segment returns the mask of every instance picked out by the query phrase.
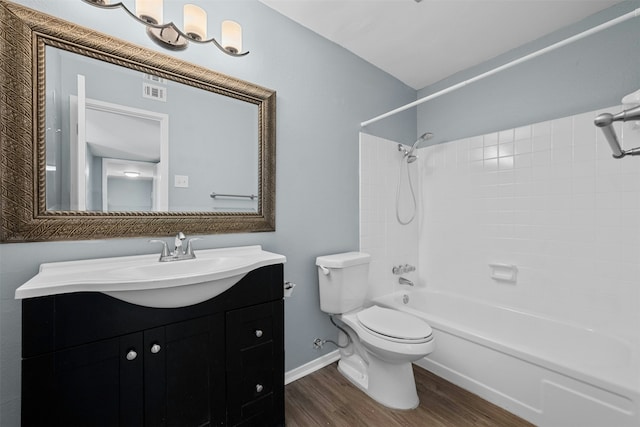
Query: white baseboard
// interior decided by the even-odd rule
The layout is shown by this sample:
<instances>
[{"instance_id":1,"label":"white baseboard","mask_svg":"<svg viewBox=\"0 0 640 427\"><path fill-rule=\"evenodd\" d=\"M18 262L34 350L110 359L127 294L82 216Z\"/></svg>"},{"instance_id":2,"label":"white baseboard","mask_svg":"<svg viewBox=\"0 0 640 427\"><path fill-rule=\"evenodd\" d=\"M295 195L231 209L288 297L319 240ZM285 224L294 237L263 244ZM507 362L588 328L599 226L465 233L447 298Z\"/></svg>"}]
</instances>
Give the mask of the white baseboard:
<instances>
[{"instance_id":1,"label":"white baseboard","mask_svg":"<svg viewBox=\"0 0 640 427\"><path fill-rule=\"evenodd\" d=\"M305 364L291 370L285 373L284 384L286 385L318 370L340 359L339 350L335 350L322 356Z\"/></svg>"}]
</instances>

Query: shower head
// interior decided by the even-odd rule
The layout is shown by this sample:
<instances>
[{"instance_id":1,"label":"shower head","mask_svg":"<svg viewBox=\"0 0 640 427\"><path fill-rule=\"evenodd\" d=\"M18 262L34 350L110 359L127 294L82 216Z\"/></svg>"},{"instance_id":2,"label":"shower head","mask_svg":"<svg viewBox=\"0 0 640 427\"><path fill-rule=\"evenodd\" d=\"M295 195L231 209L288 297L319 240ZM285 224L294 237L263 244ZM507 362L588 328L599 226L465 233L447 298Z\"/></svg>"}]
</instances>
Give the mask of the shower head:
<instances>
[{"instance_id":1,"label":"shower head","mask_svg":"<svg viewBox=\"0 0 640 427\"><path fill-rule=\"evenodd\" d=\"M426 132L420 136L414 143L409 151L407 155L410 156L417 147L418 149L418 145L432 138L433 134L430 132Z\"/></svg>"},{"instance_id":2,"label":"shower head","mask_svg":"<svg viewBox=\"0 0 640 427\"><path fill-rule=\"evenodd\" d=\"M432 138L433 134L430 132L426 132L420 136L413 144L408 151L401 143L398 146L399 151L403 151L403 156L407 161L407 163L412 163L417 160L418 156L412 153L418 148L418 146L422 143Z\"/></svg>"}]
</instances>

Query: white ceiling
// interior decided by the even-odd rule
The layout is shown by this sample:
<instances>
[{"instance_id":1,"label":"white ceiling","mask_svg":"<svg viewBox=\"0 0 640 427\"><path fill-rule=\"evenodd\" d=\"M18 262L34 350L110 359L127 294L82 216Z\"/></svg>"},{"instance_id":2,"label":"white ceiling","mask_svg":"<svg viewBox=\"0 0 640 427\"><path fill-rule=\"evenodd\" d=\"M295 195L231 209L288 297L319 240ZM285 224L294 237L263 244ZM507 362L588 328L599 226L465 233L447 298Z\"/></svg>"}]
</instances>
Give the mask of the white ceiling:
<instances>
[{"instance_id":1,"label":"white ceiling","mask_svg":"<svg viewBox=\"0 0 640 427\"><path fill-rule=\"evenodd\" d=\"M91 151L94 156L118 159L125 159L146 162L159 162L161 157L160 148L161 133L160 124L157 120L147 119L139 116L127 115L95 109L88 107L86 111L86 138Z\"/></svg>"},{"instance_id":2,"label":"white ceiling","mask_svg":"<svg viewBox=\"0 0 640 427\"><path fill-rule=\"evenodd\" d=\"M620 2L620 0L423 0L419 2L412 0L259 0L264 4L330 40L342 46L415 89L421 89L442 79L555 31Z\"/></svg>"}]
</instances>

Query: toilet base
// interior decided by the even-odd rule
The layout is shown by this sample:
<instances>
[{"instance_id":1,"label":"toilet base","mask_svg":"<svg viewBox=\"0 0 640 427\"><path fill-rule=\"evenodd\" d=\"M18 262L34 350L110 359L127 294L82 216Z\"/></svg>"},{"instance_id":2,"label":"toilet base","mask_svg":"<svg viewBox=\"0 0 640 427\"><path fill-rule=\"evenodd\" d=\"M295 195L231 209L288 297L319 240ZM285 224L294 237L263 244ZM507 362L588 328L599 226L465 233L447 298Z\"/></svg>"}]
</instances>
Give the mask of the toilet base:
<instances>
[{"instance_id":1,"label":"toilet base","mask_svg":"<svg viewBox=\"0 0 640 427\"><path fill-rule=\"evenodd\" d=\"M366 366L357 366L360 364L349 363L354 361L350 360L341 359L338 363L338 367L337 368L340 373L361 390L366 393L368 388L369 379L366 370Z\"/></svg>"},{"instance_id":2,"label":"toilet base","mask_svg":"<svg viewBox=\"0 0 640 427\"><path fill-rule=\"evenodd\" d=\"M419 404L419 399L417 394L413 372L412 363L408 362L394 364L378 359L370 353L366 355L369 359L368 367L358 355L343 356L338 364L338 370L345 377L374 400L389 408L405 410L415 409Z\"/></svg>"}]
</instances>

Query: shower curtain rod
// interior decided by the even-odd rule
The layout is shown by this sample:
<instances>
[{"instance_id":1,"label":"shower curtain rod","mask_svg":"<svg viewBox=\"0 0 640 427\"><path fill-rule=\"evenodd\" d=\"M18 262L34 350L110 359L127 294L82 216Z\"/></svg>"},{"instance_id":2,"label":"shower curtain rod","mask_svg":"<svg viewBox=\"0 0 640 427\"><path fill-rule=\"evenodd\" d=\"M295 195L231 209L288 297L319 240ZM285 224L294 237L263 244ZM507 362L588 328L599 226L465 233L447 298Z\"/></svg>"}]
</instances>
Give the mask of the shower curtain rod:
<instances>
[{"instance_id":1,"label":"shower curtain rod","mask_svg":"<svg viewBox=\"0 0 640 427\"><path fill-rule=\"evenodd\" d=\"M556 43L529 54L488 71L422 98L361 123L361 127L363 127L416 106L465 86L531 59L586 37L613 26L630 19L640 16L640 7L632 11L627 13L616 18L601 24Z\"/></svg>"}]
</instances>

